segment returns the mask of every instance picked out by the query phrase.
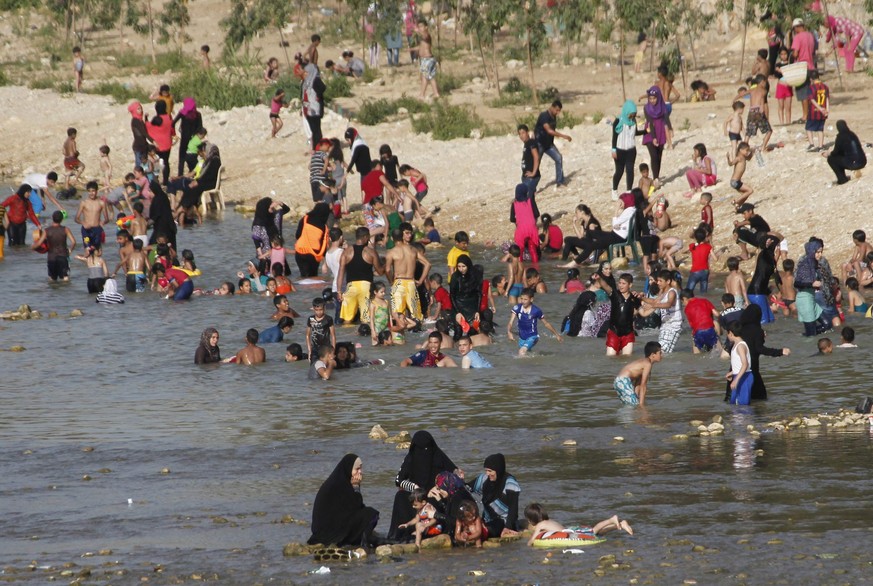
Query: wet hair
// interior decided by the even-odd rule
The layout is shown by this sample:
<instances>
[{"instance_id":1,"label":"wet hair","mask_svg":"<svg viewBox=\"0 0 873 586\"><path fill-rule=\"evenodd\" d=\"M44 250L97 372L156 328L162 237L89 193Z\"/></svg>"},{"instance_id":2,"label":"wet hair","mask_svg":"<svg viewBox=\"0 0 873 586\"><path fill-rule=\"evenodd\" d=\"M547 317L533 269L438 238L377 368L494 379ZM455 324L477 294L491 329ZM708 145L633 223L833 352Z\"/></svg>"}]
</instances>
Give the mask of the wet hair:
<instances>
[{"instance_id":1,"label":"wet hair","mask_svg":"<svg viewBox=\"0 0 873 586\"><path fill-rule=\"evenodd\" d=\"M744 141L739 143L737 149L738 151L741 150L750 148L750 146L748 142L747 142Z\"/></svg>"},{"instance_id":2,"label":"wet hair","mask_svg":"<svg viewBox=\"0 0 873 586\"><path fill-rule=\"evenodd\" d=\"M229 281L227 281L222 284L227 287L229 296L230 295L234 295L236 289L233 283Z\"/></svg>"},{"instance_id":3,"label":"wet hair","mask_svg":"<svg viewBox=\"0 0 873 586\"><path fill-rule=\"evenodd\" d=\"M411 491L409 495L409 503L420 502L425 502L427 497L427 491L421 487L417 487Z\"/></svg>"},{"instance_id":4,"label":"wet hair","mask_svg":"<svg viewBox=\"0 0 873 586\"><path fill-rule=\"evenodd\" d=\"M467 232L463 231L459 231L455 233L454 240L459 243L460 243L464 242L469 243L469 236Z\"/></svg>"},{"instance_id":5,"label":"wet hair","mask_svg":"<svg viewBox=\"0 0 873 586\"><path fill-rule=\"evenodd\" d=\"M238 280L237 287L241 290L243 289L247 282L248 283L250 284L250 280L247 277L243 277Z\"/></svg>"},{"instance_id":6,"label":"wet hair","mask_svg":"<svg viewBox=\"0 0 873 586\"><path fill-rule=\"evenodd\" d=\"M745 104L741 101L737 100L739 101L735 101L732 105L732 109L735 111L741 110L745 108Z\"/></svg>"},{"instance_id":7,"label":"wet hair","mask_svg":"<svg viewBox=\"0 0 873 586\"><path fill-rule=\"evenodd\" d=\"M512 256L516 258L520 258L521 254L521 248L516 244L511 244L508 250L508 253Z\"/></svg>"},{"instance_id":8,"label":"wet hair","mask_svg":"<svg viewBox=\"0 0 873 586\"><path fill-rule=\"evenodd\" d=\"M158 274L158 273L162 274L166 274L166 270L163 264L159 262L156 262L151 268L152 273Z\"/></svg>"},{"instance_id":9,"label":"wet hair","mask_svg":"<svg viewBox=\"0 0 873 586\"><path fill-rule=\"evenodd\" d=\"M370 298L373 299L378 291L382 290L386 290L386 286L385 282L381 281L376 281L372 283L370 294Z\"/></svg>"},{"instance_id":10,"label":"wet hair","mask_svg":"<svg viewBox=\"0 0 873 586\"><path fill-rule=\"evenodd\" d=\"M141 251L143 248L143 243L141 239L134 239L133 242L133 246L134 250Z\"/></svg>"},{"instance_id":11,"label":"wet hair","mask_svg":"<svg viewBox=\"0 0 873 586\"><path fill-rule=\"evenodd\" d=\"M855 336L855 332L853 328L849 326L845 326L841 331L841 337L845 342L850 343L854 342Z\"/></svg>"},{"instance_id":12,"label":"wet hair","mask_svg":"<svg viewBox=\"0 0 873 586\"><path fill-rule=\"evenodd\" d=\"M442 344L443 337L442 333L438 331L434 330L435 331L431 331L428 335L428 340L432 339L438 339Z\"/></svg>"},{"instance_id":13,"label":"wet hair","mask_svg":"<svg viewBox=\"0 0 873 586\"><path fill-rule=\"evenodd\" d=\"M817 348L818 346L819 353L823 353L827 349L832 348L833 344L831 340L825 337L826 338L820 338L817 343Z\"/></svg>"},{"instance_id":14,"label":"wet hair","mask_svg":"<svg viewBox=\"0 0 873 586\"><path fill-rule=\"evenodd\" d=\"M471 522L479 518L479 511L478 506L474 501L468 500L463 500L457 508L458 520Z\"/></svg>"},{"instance_id":15,"label":"wet hair","mask_svg":"<svg viewBox=\"0 0 873 586\"><path fill-rule=\"evenodd\" d=\"M274 306L278 307L282 300L287 300L287 296L283 294L278 295L274 296L273 301Z\"/></svg>"},{"instance_id":16,"label":"wet hair","mask_svg":"<svg viewBox=\"0 0 873 586\"><path fill-rule=\"evenodd\" d=\"M528 298L533 299L535 296L535 290L534 288L526 287L527 288L523 288L519 295L519 297L523 296L527 296Z\"/></svg>"},{"instance_id":17,"label":"wet hair","mask_svg":"<svg viewBox=\"0 0 873 586\"><path fill-rule=\"evenodd\" d=\"M266 281L266 285L269 289L269 286L271 282L275 285L277 283L274 277L268 277Z\"/></svg>"},{"instance_id":18,"label":"wet hair","mask_svg":"<svg viewBox=\"0 0 873 586\"><path fill-rule=\"evenodd\" d=\"M657 275L657 277L666 281L674 281L676 276L674 271L669 270L665 269L660 271Z\"/></svg>"},{"instance_id":19,"label":"wet hair","mask_svg":"<svg viewBox=\"0 0 873 586\"><path fill-rule=\"evenodd\" d=\"M494 331L494 323L490 320L481 320L479 327L479 333L486 335L492 335Z\"/></svg>"},{"instance_id":20,"label":"wet hair","mask_svg":"<svg viewBox=\"0 0 873 586\"><path fill-rule=\"evenodd\" d=\"M576 268L571 268L566 271L567 278L568 282L569 280L578 279L580 275L580 271Z\"/></svg>"},{"instance_id":21,"label":"wet hair","mask_svg":"<svg viewBox=\"0 0 873 586\"><path fill-rule=\"evenodd\" d=\"M442 285L442 275L438 273L431 273L428 278L429 280L434 282L438 285Z\"/></svg>"},{"instance_id":22,"label":"wet hair","mask_svg":"<svg viewBox=\"0 0 873 586\"><path fill-rule=\"evenodd\" d=\"M367 337L371 336L371 329L369 324L360 324L357 330L358 335L363 337Z\"/></svg>"},{"instance_id":23,"label":"wet hair","mask_svg":"<svg viewBox=\"0 0 873 586\"><path fill-rule=\"evenodd\" d=\"M86 185L86 189L90 191L91 190L98 190L99 188L99 184L95 181L88 181Z\"/></svg>"},{"instance_id":24,"label":"wet hair","mask_svg":"<svg viewBox=\"0 0 873 586\"><path fill-rule=\"evenodd\" d=\"M630 273L626 272L621 274L618 278L618 280L624 281L629 284L629 285L633 283L633 275Z\"/></svg>"},{"instance_id":25,"label":"wet hair","mask_svg":"<svg viewBox=\"0 0 873 586\"><path fill-rule=\"evenodd\" d=\"M384 329L378 333L377 338L377 345L386 345L392 337L392 333L387 329Z\"/></svg>"},{"instance_id":26,"label":"wet hair","mask_svg":"<svg viewBox=\"0 0 873 586\"><path fill-rule=\"evenodd\" d=\"M291 343L286 348L286 353L292 355L297 360L303 360L309 357L303 352L302 347L299 343Z\"/></svg>"},{"instance_id":27,"label":"wet hair","mask_svg":"<svg viewBox=\"0 0 873 586\"><path fill-rule=\"evenodd\" d=\"M133 204L133 209L141 214L142 214L144 210L144 206L142 202L138 201Z\"/></svg>"},{"instance_id":28,"label":"wet hair","mask_svg":"<svg viewBox=\"0 0 873 586\"><path fill-rule=\"evenodd\" d=\"M655 341L650 341L645 345L644 350L644 354L646 358L658 352L662 349L660 344Z\"/></svg>"},{"instance_id":29,"label":"wet hair","mask_svg":"<svg viewBox=\"0 0 873 586\"><path fill-rule=\"evenodd\" d=\"M793 272L795 268L795 261L791 259L785 259L782 264L783 268L783 270L789 273L793 273ZM847 279L847 283L848 285L848 281Z\"/></svg>"},{"instance_id":30,"label":"wet hair","mask_svg":"<svg viewBox=\"0 0 873 586\"><path fill-rule=\"evenodd\" d=\"M524 508L524 515L531 527L545 520L549 520L549 516L545 508L540 503L531 503Z\"/></svg>"},{"instance_id":31,"label":"wet hair","mask_svg":"<svg viewBox=\"0 0 873 586\"><path fill-rule=\"evenodd\" d=\"M52 215L52 221L55 223L59 224L63 221L64 217L64 215L60 210L56 210Z\"/></svg>"},{"instance_id":32,"label":"wet hair","mask_svg":"<svg viewBox=\"0 0 873 586\"><path fill-rule=\"evenodd\" d=\"M278 261L277 263L273 263L271 267L271 271L274 277L277 276L284 276L284 265Z\"/></svg>"},{"instance_id":33,"label":"wet hair","mask_svg":"<svg viewBox=\"0 0 873 586\"><path fill-rule=\"evenodd\" d=\"M851 290L858 291L859 289L859 281L854 277L848 277L845 282L847 288Z\"/></svg>"},{"instance_id":34,"label":"wet hair","mask_svg":"<svg viewBox=\"0 0 873 586\"><path fill-rule=\"evenodd\" d=\"M247 330L245 337L248 343L252 344L256 344L259 338L259 334L258 330L254 328L251 328Z\"/></svg>"},{"instance_id":35,"label":"wet hair","mask_svg":"<svg viewBox=\"0 0 873 586\"><path fill-rule=\"evenodd\" d=\"M730 293L726 293L721 296L721 302L725 305L733 306L735 303L735 298L733 294Z\"/></svg>"},{"instance_id":36,"label":"wet hair","mask_svg":"<svg viewBox=\"0 0 873 586\"><path fill-rule=\"evenodd\" d=\"M327 344L323 344L318 349L318 357L321 359L326 358L330 353L334 352L334 346Z\"/></svg>"},{"instance_id":37,"label":"wet hair","mask_svg":"<svg viewBox=\"0 0 873 586\"><path fill-rule=\"evenodd\" d=\"M491 280L491 284L492 288L496 289L500 283L505 281L507 280L504 274L498 274L493 276Z\"/></svg>"},{"instance_id":38,"label":"wet hair","mask_svg":"<svg viewBox=\"0 0 873 586\"><path fill-rule=\"evenodd\" d=\"M282 316L278 321L278 326L281 331L286 328L290 328L294 326L294 319L288 316Z\"/></svg>"},{"instance_id":39,"label":"wet hair","mask_svg":"<svg viewBox=\"0 0 873 586\"><path fill-rule=\"evenodd\" d=\"M866 240L866 233L862 230L855 230L852 235L853 240L855 240L859 242L865 242Z\"/></svg>"},{"instance_id":40,"label":"wet hair","mask_svg":"<svg viewBox=\"0 0 873 586\"><path fill-rule=\"evenodd\" d=\"M727 331L731 334L737 337L741 337L742 329L742 325L739 319L730 323L727 327Z\"/></svg>"},{"instance_id":41,"label":"wet hair","mask_svg":"<svg viewBox=\"0 0 873 586\"><path fill-rule=\"evenodd\" d=\"M695 298L694 297L694 291L691 289L686 289L682 289L680 293L680 299L686 300Z\"/></svg>"},{"instance_id":42,"label":"wet hair","mask_svg":"<svg viewBox=\"0 0 873 586\"><path fill-rule=\"evenodd\" d=\"M526 280L534 278L539 277L539 272L536 268L532 267L530 267L525 270L525 274L524 276Z\"/></svg>"},{"instance_id":43,"label":"wet hair","mask_svg":"<svg viewBox=\"0 0 873 586\"><path fill-rule=\"evenodd\" d=\"M312 304L313 309L322 308L322 310L325 306L325 301L323 297L318 297L313 299Z\"/></svg>"},{"instance_id":44,"label":"wet hair","mask_svg":"<svg viewBox=\"0 0 873 586\"><path fill-rule=\"evenodd\" d=\"M739 269L740 262L741 258L734 256L727 258L726 265L729 271L734 271Z\"/></svg>"}]
</instances>

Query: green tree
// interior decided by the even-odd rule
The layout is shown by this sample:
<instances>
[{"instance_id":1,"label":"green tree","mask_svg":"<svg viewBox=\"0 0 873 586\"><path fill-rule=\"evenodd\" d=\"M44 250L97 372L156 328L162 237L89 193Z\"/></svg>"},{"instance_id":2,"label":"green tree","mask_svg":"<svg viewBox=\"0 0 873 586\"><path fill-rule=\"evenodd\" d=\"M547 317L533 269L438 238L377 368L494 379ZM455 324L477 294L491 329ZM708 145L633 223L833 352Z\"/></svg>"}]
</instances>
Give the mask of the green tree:
<instances>
[{"instance_id":1,"label":"green tree","mask_svg":"<svg viewBox=\"0 0 873 586\"><path fill-rule=\"evenodd\" d=\"M614 9L615 22L619 32L619 41L620 55L619 62L621 75L623 99L627 99L626 93L624 63L625 31L647 30L651 22L649 15L664 14L663 3L667 0L615 0Z\"/></svg>"},{"instance_id":2,"label":"green tree","mask_svg":"<svg viewBox=\"0 0 873 586\"><path fill-rule=\"evenodd\" d=\"M491 80L489 73L489 61L485 55L485 48L491 49L490 65L494 84L500 94L499 62L496 49L496 37L499 32L509 21L517 4L517 0L482 0L469 4L464 9L463 27L465 34L475 36L486 75Z\"/></svg>"},{"instance_id":3,"label":"green tree","mask_svg":"<svg viewBox=\"0 0 873 586\"><path fill-rule=\"evenodd\" d=\"M542 13L536 0L522 0L521 4L516 6L515 17L516 30L525 43L531 87L535 96L537 95L533 63L534 59L541 56L548 44Z\"/></svg>"},{"instance_id":4,"label":"green tree","mask_svg":"<svg viewBox=\"0 0 873 586\"><path fill-rule=\"evenodd\" d=\"M584 32L586 32L594 21L599 4L599 0L565 0L556 4L551 10L551 14L562 37L566 44L566 53L568 60L570 56L571 45L580 41Z\"/></svg>"},{"instance_id":5,"label":"green tree","mask_svg":"<svg viewBox=\"0 0 873 586\"><path fill-rule=\"evenodd\" d=\"M230 13L218 23L225 31L225 44L224 51L225 55L232 55L242 46L248 47L251 40L256 34L264 29L268 24L265 17L265 12L261 10L258 3L250 4L243 0L232 0Z\"/></svg>"},{"instance_id":6,"label":"green tree","mask_svg":"<svg viewBox=\"0 0 873 586\"><path fill-rule=\"evenodd\" d=\"M158 28L160 36L160 42L167 43L172 38L180 51L185 42L192 39L187 35L186 30L191 21L186 0L169 0L164 6L158 17Z\"/></svg>"}]
</instances>

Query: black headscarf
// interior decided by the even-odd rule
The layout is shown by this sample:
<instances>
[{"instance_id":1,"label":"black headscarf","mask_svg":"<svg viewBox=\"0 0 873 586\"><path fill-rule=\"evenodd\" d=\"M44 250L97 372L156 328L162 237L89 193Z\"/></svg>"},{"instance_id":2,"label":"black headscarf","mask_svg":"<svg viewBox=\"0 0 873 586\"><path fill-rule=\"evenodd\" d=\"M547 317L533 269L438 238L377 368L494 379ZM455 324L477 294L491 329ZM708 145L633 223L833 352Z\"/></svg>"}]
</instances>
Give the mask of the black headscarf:
<instances>
[{"instance_id":1,"label":"black headscarf","mask_svg":"<svg viewBox=\"0 0 873 586\"><path fill-rule=\"evenodd\" d=\"M866 164L866 156L861 143L856 134L850 130L847 124L844 120L837 120L836 125L837 133L831 155L845 157L853 163L861 168Z\"/></svg>"},{"instance_id":2,"label":"black headscarf","mask_svg":"<svg viewBox=\"0 0 873 586\"><path fill-rule=\"evenodd\" d=\"M769 295L769 283L775 272L776 268L775 250L778 243L778 239L767 233L761 233L758 238L758 245L760 250L756 262L756 267L747 290L748 295Z\"/></svg>"},{"instance_id":3,"label":"black headscarf","mask_svg":"<svg viewBox=\"0 0 873 586\"><path fill-rule=\"evenodd\" d=\"M456 262L457 265L464 264L467 268L466 274L456 270L452 275L450 286L450 297L454 308L463 314L466 319L471 320L480 307L482 291L481 279L477 277L473 262L468 255L464 254L459 256Z\"/></svg>"},{"instance_id":4,"label":"black headscarf","mask_svg":"<svg viewBox=\"0 0 873 586\"><path fill-rule=\"evenodd\" d=\"M330 475L321 486L314 500L312 518L312 535L309 540L309 544L333 544L337 545L350 544L358 545L375 525L374 518L378 521L378 512L371 508L364 506L362 496L351 483L351 476L355 463L358 459L357 454L347 454L340 461Z\"/></svg>"},{"instance_id":5,"label":"black headscarf","mask_svg":"<svg viewBox=\"0 0 873 586\"><path fill-rule=\"evenodd\" d=\"M603 273L603 266L610 266L611 269L611 263L608 261L604 261L600 263L596 272L596 273L601 281L606 283L612 290L615 290L617 286L615 278L612 271L608 276Z\"/></svg>"},{"instance_id":6,"label":"black headscarf","mask_svg":"<svg viewBox=\"0 0 873 586\"><path fill-rule=\"evenodd\" d=\"M494 470L497 474L495 481L486 480L482 487L482 504L487 507L492 502L500 498L504 490L507 477L505 458L502 453L498 453L487 456L484 462L484 468Z\"/></svg>"},{"instance_id":7,"label":"black headscarf","mask_svg":"<svg viewBox=\"0 0 873 586\"><path fill-rule=\"evenodd\" d=\"M409 450L397 475L396 482L398 486L403 480L410 480L426 491L433 487L437 474L447 471L452 472L457 468L438 446L430 433L424 430L420 430L413 435Z\"/></svg>"},{"instance_id":8,"label":"black headscarf","mask_svg":"<svg viewBox=\"0 0 873 586\"><path fill-rule=\"evenodd\" d=\"M308 217L308 224L312 225L319 228L326 228L328 219L332 211L330 205L324 202L318 202L314 207L307 215Z\"/></svg>"},{"instance_id":9,"label":"black headscarf","mask_svg":"<svg viewBox=\"0 0 873 586\"><path fill-rule=\"evenodd\" d=\"M276 234L276 230L273 216L270 210L273 200L269 197L263 197L256 204L252 227L261 226L265 228L269 237L271 238Z\"/></svg>"},{"instance_id":10,"label":"black headscarf","mask_svg":"<svg viewBox=\"0 0 873 586\"><path fill-rule=\"evenodd\" d=\"M754 376L751 396L751 400L767 400L766 386L759 370L759 359L762 354L773 357L783 356L782 348L770 348L765 345L766 335L760 324L763 310L757 304L752 303L743 310L739 320L741 327L740 337L747 344L751 358L749 368Z\"/></svg>"},{"instance_id":11,"label":"black headscarf","mask_svg":"<svg viewBox=\"0 0 873 586\"><path fill-rule=\"evenodd\" d=\"M175 237L177 229L173 217L172 208L168 196L160 184L157 180L150 181L150 189L154 195L150 205L149 216L153 223L153 231L149 240L150 244L154 244L158 235L163 234L172 242L175 248Z\"/></svg>"}]
</instances>

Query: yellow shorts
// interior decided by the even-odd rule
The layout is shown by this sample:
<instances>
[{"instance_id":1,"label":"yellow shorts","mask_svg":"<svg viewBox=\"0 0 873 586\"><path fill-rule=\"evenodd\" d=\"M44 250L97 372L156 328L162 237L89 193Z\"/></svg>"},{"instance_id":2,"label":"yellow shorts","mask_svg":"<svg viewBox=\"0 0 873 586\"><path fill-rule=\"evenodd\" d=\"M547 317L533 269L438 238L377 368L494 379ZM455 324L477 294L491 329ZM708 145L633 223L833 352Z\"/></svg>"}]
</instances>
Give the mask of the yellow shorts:
<instances>
[{"instance_id":1,"label":"yellow shorts","mask_svg":"<svg viewBox=\"0 0 873 586\"><path fill-rule=\"evenodd\" d=\"M343 299L340 314L340 318L345 322L350 322L354 320L356 313L360 312L360 322L369 324L369 305L371 285L370 281L355 281L349 283L343 295Z\"/></svg>"},{"instance_id":2,"label":"yellow shorts","mask_svg":"<svg viewBox=\"0 0 873 586\"><path fill-rule=\"evenodd\" d=\"M422 320L422 315L419 297L414 279L402 278L398 278L393 282L391 293L391 303L392 311L398 313L404 313L407 309L411 316L418 320Z\"/></svg>"}]
</instances>

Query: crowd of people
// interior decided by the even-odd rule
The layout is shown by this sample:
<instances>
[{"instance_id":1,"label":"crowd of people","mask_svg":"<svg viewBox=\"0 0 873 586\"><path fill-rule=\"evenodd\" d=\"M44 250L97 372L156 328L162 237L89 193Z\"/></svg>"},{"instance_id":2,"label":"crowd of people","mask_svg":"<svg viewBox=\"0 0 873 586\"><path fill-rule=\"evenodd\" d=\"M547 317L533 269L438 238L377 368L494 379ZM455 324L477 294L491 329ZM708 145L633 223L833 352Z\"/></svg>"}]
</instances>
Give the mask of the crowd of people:
<instances>
[{"instance_id":1,"label":"crowd of people","mask_svg":"<svg viewBox=\"0 0 873 586\"><path fill-rule=\"evenodd\" d=\"M201 223L201 197L218 182L222 165L218 147L210 142L194 98L185 97L177 114L169 85L158 88L150 117L139 102L130 103L133 166L117 187L108 147L100 147L100 178L88 181L73 221L79 224L88 291L105 304L125 303L114 278L122 270L128 295L152 290L180 302L199 295L260 295L270 299L272 327L247 330L243 349L222 359L217 328L203 330L194 363L256 364L266 361L265 343L288 343L300 314L290 306L288 295L296 290L287 256L292 254L301 281L329 275L331 285L312 301L302 340L286 345L286 362L309 361L309 380L331 380L339 370L384 363L357 359L358 337L375 347L408 344L420 331L425 341L398 366L492 368L486 348L495 342L494 310L500 302L511 307L505 333L523 358L538 346L542 326L561 344L573 337L604 338L606 356L632 356L638 332L657 330L657 341L646 342L640 359L621 362L612 385L622 404L645 406L654 367L672 352L680 351L686 321L691 333L687 348L696 353L717 351L729 362L724 400L737 405L768 398L759 356L788 356L789 348L767 347L763 327L779 314L798 318L804 336L818 336L843 324L845 299L850 313L871 314L861 290L873 285L873 250L863 230L853 232L854 254L841 265L841 282L823 254L824 241L812 235L798 260L787 258L783 236L762 217L750 197L769 188L752 188L744 178L747 162L770 153L769 85L791 61L807 62L809 72L795 94L802 104L810 151L821 151L830 93L815 67L815 46L801 18L793 20L793 41L785 44L776 26L769 49L760 52L755 72L732 101L724 129L737 221L717 223L709 190L720 181L712 145L694 144L686 197L700 199L700 220L688 235L676 235L663 185L674 133L670 118L674 101L681 97L666 67L659 68L656 82L645 92L642 125L634 100L625 101L611 128L613 218L602 224L585 202L575 207L566 236L549 213L540 213L537 198L545 157L553 160L557 188L568 184L556 139L573 140L560 130L561 100L555 100L539 116L533 130L520 124L521 173L506 202L515 235L505 245L500 269L489 279L484 265L475 263L467 231L456 232L443 269L425 247L443 240L434 222L439 209L423 205L430 189L426 173L400 160L387 143L373 156L359 129L349 126L341 139L322 136L324 83L318 65L319 36L298 57L295 72L302 80L302 109L311 133L310 180L311 210L297 221L293 247L287 247L282 224L291 207L273 195L258 200L250 230L254 250L245 270L213 290L195 287L199 275L193 250L178 248L178 227ZM459 545L479 545L490 536L514 535L519 529L519 485L499 453L486 458L483 473L468 482L426 431L417 433L399 474L388 539L417 541L445 532ZM46 255L50 280L69 280L71 256L79 245L60 200L74 198L85 169L77 147L77 129L69 128L64 143L63 182L56 172L31 176L0 207L11 246L25 245L27 220L37 227L31 248ZM374 544L378 512L364 505L359 489L363 475L360 458L348 453L322 486L314 502L311 543ZM827 157L840 185L867 163L862 144L843 119L838 121L835 145ZM534 300L549 291L538 270L546 259L560 260L567 276L558 292L577 296L564 317L552 324ZM738 249L728 256L719 309L708 298L712 264L727 252L711 245L715 231L731 232ZM537 538L570 533L534 502L524 513ZM426 26L418 25L423 96L428 86L437 94ZM634 289L635 275L613 269L613 255L636 254L640 248L641 285ZM616 529L632 532L627 522L613 517L577 533L596 535ZM359 203L363 219L348 243L340 224ZM277 89L270 111L273 137L280 131L284 92ZM117 264L104 255L105 226L116 224ZM333 73L357 75L360 68L350 52L344 64L326 62ZM787 85L778 85L781 123L791 123L790 108L783 108ZM269 60L263 77L268 84L278 80L278 61ZM39 221L47 200L56 206L49 227ZM649 162L637 165L636 141L641 135ZM846 326L841 347L854 347L854 330ZM833 22L830 33L847 34L852 28ZM754 257L754 270L747 278L740 265ZM170 171L172 148L177 148L177 175ZM680 257L686 250L691 260L686 275ZM824 339L818 345L824 354L834 346ZM353 174L359 175L359 188L349 189ZM760 147L750 143L759 132L763 137ZM481 495L482 511L473 501L472 494Z\"/></svg>"}]
</instances>

